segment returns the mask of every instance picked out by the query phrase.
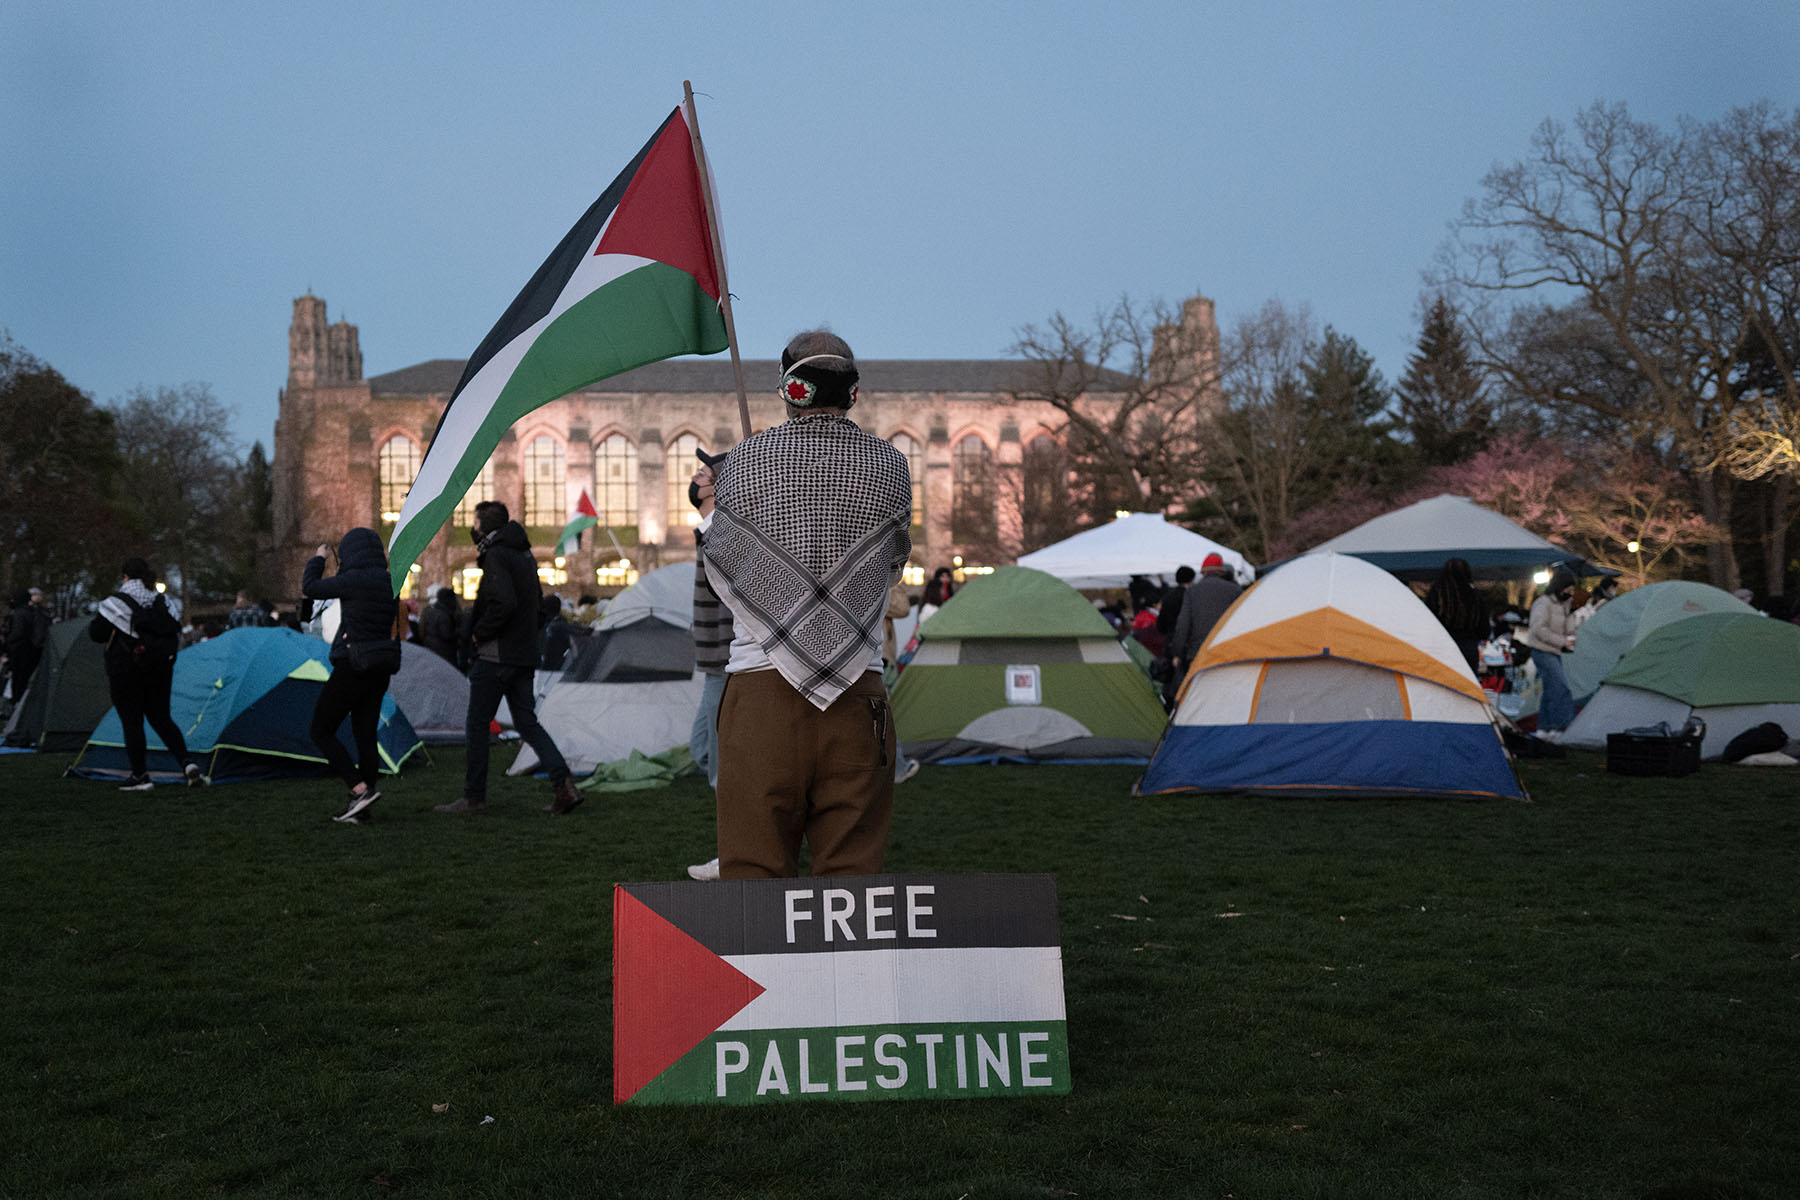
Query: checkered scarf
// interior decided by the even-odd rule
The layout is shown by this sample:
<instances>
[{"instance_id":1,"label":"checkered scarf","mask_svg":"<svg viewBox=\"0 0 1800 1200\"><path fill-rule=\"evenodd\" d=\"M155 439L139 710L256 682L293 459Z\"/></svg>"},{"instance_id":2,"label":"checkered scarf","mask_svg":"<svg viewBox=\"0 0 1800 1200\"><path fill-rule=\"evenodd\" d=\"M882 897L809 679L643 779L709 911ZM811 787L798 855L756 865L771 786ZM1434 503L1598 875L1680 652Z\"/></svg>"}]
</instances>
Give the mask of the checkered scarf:
<instances>
[{"instance_id":1,"label":"checkered scarf","mask_svg":"<svg viewBox=\"0 0 1800 1200\"><path fill-rule=\"evenodd\" d=\"M805 413L740 442L719 470L713 521L703 548L709 578L739 624L756 640L782 677L823 711L866 670L878 651L888 591L910 554L911 483L905 458L896 448L831 412Z\"/></svg>"}]
</instances>

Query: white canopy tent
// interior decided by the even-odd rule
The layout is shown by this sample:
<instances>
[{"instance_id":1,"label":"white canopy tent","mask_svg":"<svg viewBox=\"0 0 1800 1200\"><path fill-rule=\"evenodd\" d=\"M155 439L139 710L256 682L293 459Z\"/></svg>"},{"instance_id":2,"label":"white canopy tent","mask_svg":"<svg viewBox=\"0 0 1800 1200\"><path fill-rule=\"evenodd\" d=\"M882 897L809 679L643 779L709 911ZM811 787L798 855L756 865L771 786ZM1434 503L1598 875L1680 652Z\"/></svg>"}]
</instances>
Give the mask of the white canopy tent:
<instances>
[{"instance_id":1,"label":"white canopy tent","mask_svg":"<svg viewBox=\"0 0 1800 1200\"><path fill-rule=\"evenodd\" d=\"M1253 579L1254 571L1240 553L1169 521L1157 513L1132 513L1018 558L1018 564L1053 576L1078 589L1125 588L1133 574L1172 583L1177 569L1185 564L1198 572L1208 554L1218 553L1232 569L1241 584Z\"/></svg>"}]
</instances>

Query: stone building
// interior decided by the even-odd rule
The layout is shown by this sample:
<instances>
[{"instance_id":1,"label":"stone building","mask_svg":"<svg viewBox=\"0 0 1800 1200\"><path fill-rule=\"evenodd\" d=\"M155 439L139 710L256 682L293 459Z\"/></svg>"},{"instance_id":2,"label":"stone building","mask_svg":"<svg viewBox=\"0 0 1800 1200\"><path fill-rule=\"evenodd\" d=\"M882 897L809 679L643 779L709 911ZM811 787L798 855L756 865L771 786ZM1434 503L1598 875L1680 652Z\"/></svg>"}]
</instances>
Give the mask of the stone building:
<instances>
[{"instance_id":1,"label":"stone building","mask_svg":"<svg viewBox=\"0 0 1800 1200\"><path fill-rule=\"evenodd\" d=\"M695 514L685 495L699 448L715 454L739 441L738 403L729 357L651 363L559 399L524 417L506 436L451 520L434 538L414 568L412 592L445 584L467 595L477 579L469 530L476 501L498 498L529 530L546 585L571 598L586 590L605 594L658 564L692 558ZM1067 473L1058 436L1064 416L1046 402L1015 399L1026 365L1016 360L863 361L855 421L903 450L914 480L912 582L939 565L987 569L1069 532ZM274 440L274 538L283 579L297 579L313 548L360 524L388 535L464 362L442 358L364 379L358 329L346 322L328 323L324 299L309 294L294 300L288 381L281 394ZM758 429L785 419L775 392L780 366L773 360L743 362L752 423ZM603 525L584 534L579 550L558 560L552 544L584 491L592 498ZM1184 308L1183 320L1212 328L1212 302L1198 297Z\"/></svg>"}]
</instances>

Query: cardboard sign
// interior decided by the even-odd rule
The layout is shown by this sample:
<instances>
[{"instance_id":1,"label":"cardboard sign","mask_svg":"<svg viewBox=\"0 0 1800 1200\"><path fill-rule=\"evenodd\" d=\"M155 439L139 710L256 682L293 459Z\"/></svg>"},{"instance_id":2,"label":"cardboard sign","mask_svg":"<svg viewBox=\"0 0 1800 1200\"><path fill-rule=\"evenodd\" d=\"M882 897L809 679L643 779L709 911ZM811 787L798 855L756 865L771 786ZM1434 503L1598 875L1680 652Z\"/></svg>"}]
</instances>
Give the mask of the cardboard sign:
<instances>
[{"instance_id":1,"label":"cardboard sign","mask_svg":"<svg viewBox=\"0 0 1800 1200\"><path fill-rule=\"evenodd\" d=\"M1070 1086L1055 883L1051 875L882 876L699 883L618 884L614 896L614 1103L756 1103L1065 1094Z\"/></svg>"}]
</instances>

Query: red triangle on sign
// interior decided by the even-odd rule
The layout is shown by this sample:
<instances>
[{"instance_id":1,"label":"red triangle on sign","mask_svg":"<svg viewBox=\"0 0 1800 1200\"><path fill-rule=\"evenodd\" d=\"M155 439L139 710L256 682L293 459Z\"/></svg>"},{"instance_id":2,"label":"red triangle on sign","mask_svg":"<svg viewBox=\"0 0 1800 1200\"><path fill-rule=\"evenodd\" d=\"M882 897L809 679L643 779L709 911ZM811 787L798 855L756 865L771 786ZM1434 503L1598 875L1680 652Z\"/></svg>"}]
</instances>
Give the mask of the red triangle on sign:
<instances>
[{"instance_id":1,"label":"red triangle on sign","mask_svg":"<svg viewBox=\"0 0 1800 1200\"><path fill-rule=\"evenodd\" d=\"M623 889L616 886L614 913L614 1062L615 1104L628 1100L766 990L761 986Z\"/></svg>"},{"instance_id":2,"label":"red triangle on sign","mask_svg":"<svg viewBox=\"0 0 1800 1200\"><path fill-rule=\"evenodd\" d=\"M595 255L614 253L633 255L668 264L690 274L708 295L718 301L720 293L710 230L700 186L699 171L688 128L679 111L642 160L619 201L596 248Z\"/></svg>"}]
</instances>

